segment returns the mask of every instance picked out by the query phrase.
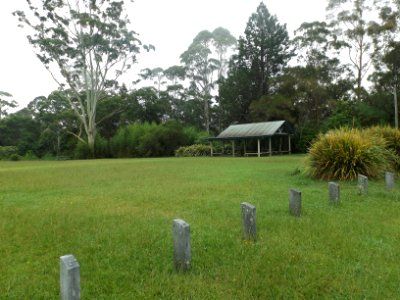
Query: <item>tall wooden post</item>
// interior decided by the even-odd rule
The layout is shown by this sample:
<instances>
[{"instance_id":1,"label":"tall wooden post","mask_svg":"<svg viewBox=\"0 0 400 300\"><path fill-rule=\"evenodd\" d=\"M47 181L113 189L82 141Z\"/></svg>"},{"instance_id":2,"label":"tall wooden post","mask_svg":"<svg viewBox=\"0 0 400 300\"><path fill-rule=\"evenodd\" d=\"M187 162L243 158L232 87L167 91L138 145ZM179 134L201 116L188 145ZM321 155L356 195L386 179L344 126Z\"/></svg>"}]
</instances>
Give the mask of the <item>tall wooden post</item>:
<instances>
[{"instance_id":1,"label":"tall wooden post","mask_svg":"<svg viewBox=\"0 0 400 300\"><path fill-rule=\"evenodd\" d=\"M232 142L232 156L235 157L235 143L233 139Z\"/></svg>"},{"instance_id":2,"label":"tall wooden post","mask_svg":"<svg viewBox=\"0 0 400 300\"><path fill-rule=\"evenodd\" d=\"M272 156L272 148L271 139L271 135L269 138L269 156Z\"/></svg>"},{"instance_id":3,"label":"tall wooden post","mask_svg":"<svg viewBox=\"0 0 400 300\"><path fill-rule=\"evenodd\" d=\"M288 151L289 149L289 154L291 154L291 138L289 133L288 138L288 149L289 147Z\"/></svg>"},{"instance_id":4,"label":"tall wooden post","mask_svg":"<svg viewBox=\"0 0 400 300\"><path fill-rule=\"evenodd\" d=\"M212 141L210 141L210 145L211 157L213 157L213 145Z\"/></svg>"},{"instance_id":5,"label":"tall wooden post","mask_svg":"<svg viewBox=\"0 0 400 300\"><path fill-rule=\"evenodd\" d=\"M260 147L261 149L260 144L260 139L258 139L258 157L262 156L261 155L261 154Z\"/></svg>"}]
</instances>

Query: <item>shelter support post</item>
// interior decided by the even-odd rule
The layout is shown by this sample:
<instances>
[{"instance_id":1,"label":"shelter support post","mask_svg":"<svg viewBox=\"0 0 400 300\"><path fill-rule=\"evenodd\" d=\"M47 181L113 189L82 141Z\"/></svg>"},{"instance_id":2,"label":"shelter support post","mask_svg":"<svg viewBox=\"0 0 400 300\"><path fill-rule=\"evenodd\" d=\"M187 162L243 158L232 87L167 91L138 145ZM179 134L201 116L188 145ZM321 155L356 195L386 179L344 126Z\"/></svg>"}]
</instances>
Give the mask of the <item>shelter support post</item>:
<instances>
[{"instance_id":1,"label":"shelter support post","mask_svg":"<svg viewBox=\"0 0 400 300\"><path fill-rule=\"evenodd\" d=\"M210 147L211 157L213 157L213 144L211 140L210 142Z\"/></svg>"},{"instance_id":2,"label":"shelter support post","mask_svg":"<svg viewBox=\"0 0 400 300\"><path fill-rule=\"evenodd\" d=\"M232 142L232 156L235 157L235 143L233 139Z\"/></svg>"},{"instance_id":3,"label":"shelter support post","mask_svg":"<svg viewBox=\"0 0 400 300\"><path fill-rule=\"evenodd\" d=\"M258 141L258 157L262 156L261 155L260 147L261 149L260 144L260 139L256 140Z\"/></svg>"},{"instance_id":4,"label":"shelter support post","mask_svg":"<svg viewBox=\"0 0 400 300\"><path fill-rule=\"evenodd\" d=\"M271 136L269 138L269 156L272 156L272 149Z\"/></svg>"},{"instance_id":5,"label":"shelter support post","mask_svg":"<svg viewBox=\"0 0 400 300\"><path fill-rule=\"evenodd\" d=\"M291 154L291 138L289 133L288 138L288 146L289 150L288 148L289 154Z\"/></svg>"},{"instance_id":6,"label":"shelter support post","mask_svg":"<svg viewBox=\"0 0 400 300\"><path fill-rule=\"evenodd\" d=\"M246 140L244 140L244 156L248 155L247 154L246 147Z\"/></svg>"}]
</instances>

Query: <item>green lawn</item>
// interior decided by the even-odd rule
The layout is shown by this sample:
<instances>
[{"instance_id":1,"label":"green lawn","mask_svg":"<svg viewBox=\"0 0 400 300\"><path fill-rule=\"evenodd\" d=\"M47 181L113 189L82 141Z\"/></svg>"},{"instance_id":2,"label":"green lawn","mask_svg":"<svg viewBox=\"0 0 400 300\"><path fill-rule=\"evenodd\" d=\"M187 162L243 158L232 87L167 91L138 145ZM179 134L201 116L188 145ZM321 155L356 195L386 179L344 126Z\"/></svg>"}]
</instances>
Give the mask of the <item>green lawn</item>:
<instances>
[{"instance_id":1,"label":"green lawn","mask_svg":"<svg viewBox=\"0 0 400 300\"><path fill-rule=\"evenodd\" d=\"M368 197L358 195L355 181L341 183L341 205L334 207L328 204L327 182L314 181L302 175L291 175L298 168L303 168L304 156L284 156L268 158L184 158L105 160L50 162L0 162L0 299L59 299L59 256L73 253L81 265L81 299L272 299L276 298L297 299L392 299L400 297L400 190L386 191L383 181L370 182ZM172 222L173 218L182 218L191 225L193 269L185 274L174 272L172 260ZM255 243L242 240L240 202L249 202L257 206L257 224L258 238ZM288 190L293 187L301 189L303 198L303 213L301 219L288 215Z\"/></svg>"}]
</instances>

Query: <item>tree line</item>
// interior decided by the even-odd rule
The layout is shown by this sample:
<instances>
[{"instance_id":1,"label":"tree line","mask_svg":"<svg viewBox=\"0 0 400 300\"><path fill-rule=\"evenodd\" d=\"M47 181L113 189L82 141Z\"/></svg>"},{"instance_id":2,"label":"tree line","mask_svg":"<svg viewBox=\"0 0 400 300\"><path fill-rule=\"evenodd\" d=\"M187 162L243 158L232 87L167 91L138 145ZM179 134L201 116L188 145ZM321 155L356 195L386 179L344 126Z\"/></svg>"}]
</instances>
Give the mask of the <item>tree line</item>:
<instances>
[{"instance_id":1,"label":"tree line","mask_svg":"<svg viewBox=\"0 0 400 300\"><path fill-rule=\"evenodd\" d=\"M88 148L81 152L108 157L131 156L138 150L111 151L113 141L124 130L137 124L152 124L165 128L180 127L182 132L195 131L199 137L216 134L232 123L260 122L284 119L292 123L295 130L294 146L296 151L305 151L311 141L319 132L342 126L359 127L381 124L388 124L398 127L397 97L400 60L399 21L400 0L328 0L326 21L303 22L291 39L285 25L280 23L277 16L272 15L262 1L249 18L243 33L237 40L226 28L200 31L180 57L181 64L167 68L148 68L140 71L141 87L130 90L119 83L119 77L136 62L136 55L141 51L155 51L153 45L143 45L135 32L130 29L123 2L108 0L68 2L69 1L29 1L29 10L14 13L29 32L28 38L39 58L59 84L59 89L46 96L37 97L19 112L5 116L7 106L15 105L5 92L0 93L0 146L17 146L21 155L29 151L41 156L48 154L70 156L79 149ZM176 146L185 145L201 139L183 137ZM162 129L158 135L160 139L152 138L153 144L166 144ZM168 151L156 155L170 155Z\"/></svg>"}]
</instances>

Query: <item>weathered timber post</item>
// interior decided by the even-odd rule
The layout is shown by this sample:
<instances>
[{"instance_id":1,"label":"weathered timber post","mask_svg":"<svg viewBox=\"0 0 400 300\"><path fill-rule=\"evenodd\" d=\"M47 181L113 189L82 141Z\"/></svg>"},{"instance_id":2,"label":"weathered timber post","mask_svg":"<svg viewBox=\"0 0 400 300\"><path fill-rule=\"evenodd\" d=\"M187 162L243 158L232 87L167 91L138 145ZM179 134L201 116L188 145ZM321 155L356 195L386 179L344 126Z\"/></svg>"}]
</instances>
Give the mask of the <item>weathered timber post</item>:
<instances>
[{"instance_id":1,"label":"weathered timber post","mask_svg":"<svg viewBox=\"0 0 400 300\"><path fill-rule=\"evenodd\" d=\"M232 140L232 156L235 157L235 142L236 141Z\"/></svg>"},{"instance_id":2,"label":"weathered timber post","mask_svg":"<svg viewBox=\"0 0 400 300\"><path fill-rule=\"evenodd\" d=\"M390 172L385 172L385 178L386 188L390 190L394 189L395 185L395 180L394 178L395 174Z\"/></svg>"},{"instance_id":3,"label":"weathered timber post","mask_svg":"<svg viewBox=\"0 0 400 300\"><path fill-rule=\"evenodd\" d=\"M183 220L179 219L175 219L173 222L173 233L174 255L174 263L176 271L186 271L190 270L191 266L191 256L190 233L190 225Z\"/></svg>"},{"instance_id":4,"label":"weathered timber post","mask_svg":"<svg viewBox=\"0 0 400 300\"><path fill-rule=\"evenodd\" d=\"M80 300L80 268L79 264L73 255L66 255L60 257L60 278L61 300Z\"/></svg>"},{"instance_id":5,"label":"weathered timber post","mask_svg":"<svg viewBox=\"0 0 400 300\"><path fill-rule=\"evenodd\" d=\"M301 192L295 189L290 189L289 192L289 211L291 215L298 217L300 217L301 213Z\"/></svg>"},{"instance_id":6,"label":"weathered timber post","mask_svg":"<svg viewBox=\"0 0 400 300\"><path fill-rule=\"evenodd\" d=\"M256 207L246 202L241 203L242 218L243 230L243 235L244 239L248 240L250 239L255 240L256 238Z\"/></svg>"},{"instance_id":7,"label":"weathered timber post","mask_svg":"<svg viewBox=\"0 0 400 300\"><path fill-rule=\"evenodd\" d=\"M368 177L360 174L358 176L358 188L359 194L364 195L366 195L368 192Z\"/></svg>"},{"instance_id":8,"label":"weathered timber post","mask_svg":"<svg viewBox=\"0 0 400 300\"><path fill-rule=\"evenodd\" d=\"M257 146L258 144L258 157L262 156L261 155L261 152L260 139L257 140L258 142Z\"/></svg>"},{"instance_id":9,"label":"weathered timber post","mask_svg":"<svg viewBox=\"0 0 400 300\"><path fill-rule=\"evenodd\" d=\"M329 195L329 199L331 204L336 204L340 202L340 188L339 184L338 184L334 182L330 182L328 183Z\"/></svg>"}]
</instances>

